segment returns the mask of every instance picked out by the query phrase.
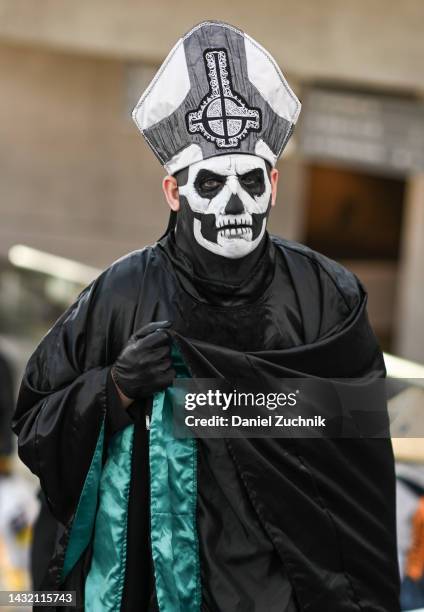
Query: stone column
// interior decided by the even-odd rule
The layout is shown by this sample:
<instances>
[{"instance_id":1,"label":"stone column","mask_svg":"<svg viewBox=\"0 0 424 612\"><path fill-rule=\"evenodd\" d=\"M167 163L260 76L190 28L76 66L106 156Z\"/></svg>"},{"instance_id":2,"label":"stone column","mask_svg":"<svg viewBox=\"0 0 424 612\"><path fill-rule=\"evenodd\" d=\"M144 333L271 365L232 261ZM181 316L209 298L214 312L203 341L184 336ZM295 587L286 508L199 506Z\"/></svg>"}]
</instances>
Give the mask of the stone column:
<instances>
[{"instance_id":1,"label":"stone column","mask_svg":"<svg viewBox=\"0 0 424 612\"><path fill-rule=\"evenodd\" d=\"M405 217L402 234L400 267L395 338L395 351L399 356L424 363L424 173L410 176L406 193L405 210Z\"/></svg>"}]
</instances>

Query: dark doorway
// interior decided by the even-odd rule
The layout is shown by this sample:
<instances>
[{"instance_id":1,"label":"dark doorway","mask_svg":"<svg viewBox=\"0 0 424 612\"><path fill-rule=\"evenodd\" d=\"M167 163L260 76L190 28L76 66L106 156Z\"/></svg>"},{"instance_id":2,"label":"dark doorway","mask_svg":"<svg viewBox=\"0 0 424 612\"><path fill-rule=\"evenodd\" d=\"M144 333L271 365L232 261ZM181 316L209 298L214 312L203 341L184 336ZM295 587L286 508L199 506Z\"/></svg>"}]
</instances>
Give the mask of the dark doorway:
<instances>
[{"instance_id":1,"label":"dark doorway","mask_svg":"<svg viewBox=\"0 0 424 612\"><path fill-rule=\"evenodd\" d=\"M309 246L335 259L397 260L399 253L405 181L401 179L368 174L352 170L320 165L310 165L309 190L307 198L306 229L306 241Z\"/></svg>"},{"instance_id":2,"label":"dark doorway","mask_svg":"<svg viewBox=\"0 0 424 612\"><path fill-rule=\"evenodd\" d=\"M400 254L405 185L405 179L370 174L351 169L314 164L309 167L309 188L306 195L305 242L314 249L342 263L358 276L368 291L368 310L373 327L384 350L391 350L392 345L398 278L398 263Z\"/></svg>"}]
</instances>

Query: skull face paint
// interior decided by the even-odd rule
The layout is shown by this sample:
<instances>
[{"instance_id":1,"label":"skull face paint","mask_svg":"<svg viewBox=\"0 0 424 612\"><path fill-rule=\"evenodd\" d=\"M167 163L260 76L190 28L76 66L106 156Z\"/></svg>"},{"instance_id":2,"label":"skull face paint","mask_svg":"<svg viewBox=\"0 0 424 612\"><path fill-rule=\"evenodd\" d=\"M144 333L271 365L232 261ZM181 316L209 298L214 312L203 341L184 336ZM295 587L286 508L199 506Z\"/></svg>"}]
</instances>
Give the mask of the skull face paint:
<instances>
[{"instance_id":1,"label":"skull face paint","mask_svg":"<svg viewBox=\"0 0 424 612\"><path fill-rule=\"evenodd\" d=\"M266 164L263 159L253 155L231 154L211 158L192 164L185 175L186 181L179 179L179 193L181 199L185 199L192 213L193 231L194 238L200 246L215 254L234 259L244 257L258 247L265 233L272 195L271 185Z\"/></svg>"}]
</instances>

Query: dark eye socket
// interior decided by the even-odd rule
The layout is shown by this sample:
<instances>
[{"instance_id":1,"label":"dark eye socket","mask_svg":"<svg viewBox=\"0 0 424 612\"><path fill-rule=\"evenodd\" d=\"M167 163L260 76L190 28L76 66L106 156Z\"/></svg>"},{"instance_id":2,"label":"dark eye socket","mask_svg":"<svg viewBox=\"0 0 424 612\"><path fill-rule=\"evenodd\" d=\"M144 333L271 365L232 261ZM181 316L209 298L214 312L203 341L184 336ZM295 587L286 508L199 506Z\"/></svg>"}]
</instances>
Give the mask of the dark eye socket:
<instances>
[{"instance_id":1,"label":"dark eye socket","mask_svg":"<svg viewBox=\"0 0 424 612\"><path fill-rule=\"evenodd\" d=\"M262 169L255 169L240 176L239 175L239 180L243 187L250 192L252 192L256 195L260 195L264 191L265 187L264 178L264 174Z\"/></svg>"},{"instance_id":2,"label":"dark eye socket","mask_svg":"<svg viewBox=\"0 0 424 612\"><path fill-rule=\"evenodd\" d=\"M206 170L201 170L195 180L195 186L200 195L206 195L212 194L218 191L224 185L226 177L218 175Z\"/></svg>"},{"instance_id":3,"label":"dark eye socket","mask_svg":"<svg viewBox=\"0 0 424 612\"><path fill-rule=\"evenodd\" d=\"M217 180L216 178L210 178L203 180L200 184L201 188L204 190L213 190L221 186L222 182L221 180Z\"/></svg>"}]
</instances>

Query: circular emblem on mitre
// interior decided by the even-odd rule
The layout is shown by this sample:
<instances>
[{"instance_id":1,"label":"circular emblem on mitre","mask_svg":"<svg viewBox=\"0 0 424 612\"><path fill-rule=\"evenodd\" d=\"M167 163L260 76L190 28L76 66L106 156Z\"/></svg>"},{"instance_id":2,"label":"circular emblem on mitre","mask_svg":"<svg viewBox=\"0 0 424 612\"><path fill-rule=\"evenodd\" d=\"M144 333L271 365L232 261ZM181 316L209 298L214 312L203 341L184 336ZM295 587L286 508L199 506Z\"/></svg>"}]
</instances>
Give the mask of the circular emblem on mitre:
<instances>
[{"instance_id":1,"label":"circular emblem on mitre","mask_svg":"<svg viewBox=\"0 0 424 612\"><path fill-rule=\"evenodd\" d=\"M240 94L234 91L230 70L228 66L228 53L226 49L211 49L204 52L204 62L210 88L208 93L202 100L198 109L187 113L186 118L188 132L193 133L200 132L203 137L216 143L217 148L238 148L240 141L248 135L249 131L261 131L261 109L250 107Z\"/></svg>"},{"instance_id":2,"label":"circular emblem on mitre","mask_svg":"<svg viewBox=\"0 0 424 612\"><path fill-rule=\"evenodd\" d=\"M274 166L291 136L301 108L299 100L291 89L274 59L262 46L245 33L232 26L221 22L207 21L196 26L176 43L134 109L133 118L150 147L168 172L172 174L193 163L214 156L236 152L258 155Z\"/></svg>"}]
</instances>

